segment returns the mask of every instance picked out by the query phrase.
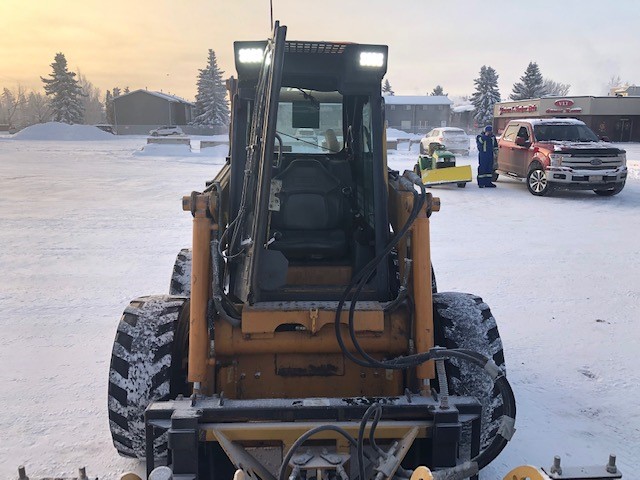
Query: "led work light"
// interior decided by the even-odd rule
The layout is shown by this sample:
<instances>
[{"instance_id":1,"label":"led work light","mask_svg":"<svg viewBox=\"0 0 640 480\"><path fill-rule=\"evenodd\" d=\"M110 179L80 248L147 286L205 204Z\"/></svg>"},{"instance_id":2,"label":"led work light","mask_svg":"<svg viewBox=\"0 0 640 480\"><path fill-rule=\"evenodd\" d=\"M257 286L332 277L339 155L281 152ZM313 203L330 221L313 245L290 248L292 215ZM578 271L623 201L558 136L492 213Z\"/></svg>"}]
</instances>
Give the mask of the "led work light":
<instances>
[{"instance_id":1,"label":"led work light","mask_svg":"<svg viewBox=\"0 0 640 480\"><path fill-rule=\"evenodd\" d=\"M238 61L241 63L262 63L264 51L259 48L243 48L238 51Z\"/></svg>"},{"instance_id":2,"label":"led work light","mask_svg":"<svg viewBox=\"0 0 640 480\"><path fill-rule=\"evenodd\" d=\"M359 62L360 66L367 67L382 67L384 64L384 54L379 52L361 52Z\"/></svg>"}]
</instances>

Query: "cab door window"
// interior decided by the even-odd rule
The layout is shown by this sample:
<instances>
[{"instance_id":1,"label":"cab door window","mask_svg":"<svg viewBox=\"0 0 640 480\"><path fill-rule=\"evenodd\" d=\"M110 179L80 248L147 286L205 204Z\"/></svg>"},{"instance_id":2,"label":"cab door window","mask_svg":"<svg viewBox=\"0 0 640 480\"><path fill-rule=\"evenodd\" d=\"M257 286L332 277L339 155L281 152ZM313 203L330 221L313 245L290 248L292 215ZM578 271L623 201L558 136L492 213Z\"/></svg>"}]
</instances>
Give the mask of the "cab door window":
<instances>
[{"instance_id":1,"label":"cab door window","mask_svg":"<svg viewBox=\"0 0 640 480\"><path fill-rule=\"evenodd\" d=\"M526 142L528 142L530 138L530 136L528 130L525 126L521 126L518 130L517 137L521 138Z\"/></svg>"},{"instance_id":2,"label":"cab door window","mask_svg":"<svg viewBox=\"0 0 640 480\"><path fill-rule=\"evenodd\" d=\"M503 135L501 139L512 142L515 142L516 135L518 134L519 130L519 126L517 125L512 125L508 126Z\"/></svg>"}]
</instances>

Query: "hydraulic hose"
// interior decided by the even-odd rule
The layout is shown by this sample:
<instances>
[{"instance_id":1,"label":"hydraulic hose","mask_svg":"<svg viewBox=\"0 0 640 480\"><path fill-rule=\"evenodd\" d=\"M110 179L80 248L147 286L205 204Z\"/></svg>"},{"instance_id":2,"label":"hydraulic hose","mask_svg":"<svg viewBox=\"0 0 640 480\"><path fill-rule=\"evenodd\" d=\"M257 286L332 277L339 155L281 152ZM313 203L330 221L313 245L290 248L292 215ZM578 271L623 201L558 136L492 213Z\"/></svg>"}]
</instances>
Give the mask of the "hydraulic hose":
<instances>
[{"instance_id":1,"label":"hydraulic hose","mask_svg":"<svg viewBox=\"0 0 640 480\"><path fill-rule=\"evenodd\" d=\"M337 305L334 325L337 340L345 356L358 365L370 368L401 369L409 367L411 363L404 365L400 361L396 364L389 362L381 362L367 354L361 347L357 341L353 327L353 317L358 296L377 267L406 234L409 230L426 202L426 190L418 176L412 173L412 181L400 176L399 182L414 196L413 208L405 224L392 239L381 253L369 262L352 280L345 289ZM349 351L344 341L340 327L340 317L345 303L351 291L357 285L358 287L352 297L349 312L349 328L351 337L355 347L364 360L357 357ZM421 190L420 194L415 190L414 185L418 185Z\"/></svg>"},{"instance_id":2,"label":"hydraulic hose","mask_svg":"<svg viewBox=\"0 0 640 480\"><path fill-rule=\"evenodd\" d=\"M212 262L212 285L213 301L215 310L218 315L234 327L238 327L242 324L240 318L234 317L227 312L222 302L224 294L221 287L220 282L219 254L218 249L219 239L215 239L211 242L210 246Z\"/></svg>"}]
</instances>

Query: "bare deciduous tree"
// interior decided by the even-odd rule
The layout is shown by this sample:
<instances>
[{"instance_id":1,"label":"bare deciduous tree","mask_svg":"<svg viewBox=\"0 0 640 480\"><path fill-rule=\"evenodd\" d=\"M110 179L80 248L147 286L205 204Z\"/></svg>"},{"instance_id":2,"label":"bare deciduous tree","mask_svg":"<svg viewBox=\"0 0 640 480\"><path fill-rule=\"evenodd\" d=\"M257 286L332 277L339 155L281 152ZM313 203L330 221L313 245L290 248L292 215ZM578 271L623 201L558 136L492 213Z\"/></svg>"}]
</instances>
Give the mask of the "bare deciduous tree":
<instances>
[{"instance_id":1,"label":"bare deciduous tree","mask_svg":"<svg viewBox=\"0 0 640 480\"><path fill-rule=\"evenodd\" d=\"M545 95L564 96L568 95L570 88L570 84L566 84L554 81L546 77L543 82L543 88Z\"/></svg>"}]
</instances>

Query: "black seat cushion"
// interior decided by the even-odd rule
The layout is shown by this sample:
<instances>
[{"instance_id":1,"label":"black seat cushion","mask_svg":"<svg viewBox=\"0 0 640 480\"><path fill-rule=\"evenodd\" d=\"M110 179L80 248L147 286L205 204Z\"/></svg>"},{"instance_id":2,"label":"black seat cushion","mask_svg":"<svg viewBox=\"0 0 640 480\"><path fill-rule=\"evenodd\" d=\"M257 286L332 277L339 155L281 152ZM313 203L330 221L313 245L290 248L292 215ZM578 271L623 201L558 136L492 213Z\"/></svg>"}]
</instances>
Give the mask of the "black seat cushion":
<instances>
[{"instance_id":1,"label":"black seat cushion","mask_svg":"<svg viewBox=\"0 0 640 480\"><path fill-rule=\"evenodd\" d=\"M343 227L344 223L345 199L342 189L341 181L335 176L317 159L295 159L279 174L273 178L282 181L282 188L279 194L280 202L280 210L272 213L272 229L281 233L280 238L273 243L271 248L282 251L288 258L334 258L344 256L347 250L347 237Z\"/></svg>"}]
</instances>

